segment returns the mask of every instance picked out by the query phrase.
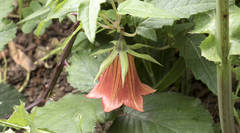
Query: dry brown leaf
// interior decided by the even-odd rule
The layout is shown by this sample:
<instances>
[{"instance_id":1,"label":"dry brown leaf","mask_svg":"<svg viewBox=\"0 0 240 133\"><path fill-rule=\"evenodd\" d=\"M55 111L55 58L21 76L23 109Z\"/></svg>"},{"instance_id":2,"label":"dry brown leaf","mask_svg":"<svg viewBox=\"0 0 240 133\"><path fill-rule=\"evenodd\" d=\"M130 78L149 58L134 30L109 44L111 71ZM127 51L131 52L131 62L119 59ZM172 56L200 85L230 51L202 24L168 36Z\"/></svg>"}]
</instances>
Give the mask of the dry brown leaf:
<instances>
[{"instance_id":1,"label":"dry brown leaf","mask_svg":"<svg viewBox=\"0 0 240 133\"><path fill-rule=\"evenodd\" d=\"M31 71L35 69L36 67L35 65L32 61L26 54L16 47L15 43L12 41L8 43L9 51L10 51L10 55L15 62L17 64L24 68L26 70L30 72Z\"/></svg>"}]
</instances>

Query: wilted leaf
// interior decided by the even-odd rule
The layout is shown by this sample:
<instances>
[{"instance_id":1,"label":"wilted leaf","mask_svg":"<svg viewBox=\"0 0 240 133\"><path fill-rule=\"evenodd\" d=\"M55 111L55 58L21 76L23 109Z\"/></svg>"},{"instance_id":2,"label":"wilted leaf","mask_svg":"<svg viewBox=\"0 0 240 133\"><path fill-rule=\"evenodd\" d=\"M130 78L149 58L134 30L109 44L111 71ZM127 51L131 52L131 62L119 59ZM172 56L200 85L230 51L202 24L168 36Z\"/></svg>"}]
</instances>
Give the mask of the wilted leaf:
<instances>
[{"instance_id":1,"label":"wilted leaf","mask_svg":"<svg viewBox=\"0 0 240 133\"><path fill-rule=\"evenodd\" d=\"M197 99L180 94L167 92L169 93L159 93L152 95L144 97L144 112L139 112L129 108L125 108L123 115L118 117L114 122L110 129L110 133L214 133L213 126L213 121L209 112L205 110L199 99Z\"/></svg>"},{"instance_id":2,"label":"wilted leaf","mask_svg":"<svg viewBox=\"0 0 240 133\"><path fill-rule=\"evenodd\" d=\"M8 43L9 51L10 49L10 54L13 59L15 62L16 63L21 66L27 71L29 72L35 69L36 68L35 64L33 64L32 60L25 54L20 50L21 49L16 48L16 44L15 43L11 41L11 42Z\"/></svg>"}]
</instances>

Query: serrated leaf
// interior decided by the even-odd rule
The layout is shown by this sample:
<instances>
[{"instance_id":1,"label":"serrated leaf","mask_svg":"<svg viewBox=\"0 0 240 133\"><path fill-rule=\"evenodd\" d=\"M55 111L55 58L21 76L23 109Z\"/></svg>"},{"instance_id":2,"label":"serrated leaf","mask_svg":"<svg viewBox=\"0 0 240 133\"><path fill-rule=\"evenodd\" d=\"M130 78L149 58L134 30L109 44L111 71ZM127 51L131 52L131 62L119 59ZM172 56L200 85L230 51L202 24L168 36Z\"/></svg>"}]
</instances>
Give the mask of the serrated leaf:
<instances>
[{"instance_id":1,"label":"serrated leaf","mask_svg":"<svg viewBox=\"0 0 240 133\"><path fill-rule=\"evenodd\" d=\"M98 78L105 70L113 61L118 54L118 52L114 50L115 51L112 51L110 55L101 63L99 70L95 78L95 82Z\"/></svg>"},{"instance_id":2,"label":"serrated leaf","mask_svg":"<svg viewBox=\"0 0 240 133\"><path fill-rule=\"evenodd\" d=\"M70 59L70 64L67 68L68 75L67 77L68 81L71 85L72 86L83 92L88 92L93 88L96 83L97 82L94 82L95 77L98 71L98 69L105 56L101 55L102 56L98 56L92 57L94 56L89 56L90 53L89 52L85 50L80 50L82 51L76 52L74 53Z\"/></svg>"},{"instance_id":3,"label":"serrated leaf","mask_svg":"<svg viewBox=\"0 0 240 133\"><path fill-rule=\"evenodd\" d=\"M0 21L5 17L7 17L8 13L12 11L13 9L13 4L14 0L0 0L1 5L0 8Z\"/></svg>"},{"instance_id":4,"label":"serrated leaf","mask_svg":"<svg viewBox=\"0 0 240 133\"><path fill-rule=\"evenodd\" d=\"M30 117L28 113L25 109L25 105L22 101L21 104L19 106L15 106L14 108L14 112L11 116L7 121L9 123L15 124L20 126L21 127L28 127L26 126L30 125L31 121L31 119L29 119Z\"/></svg>"},{"instance_id":5,"label":"serrated leaf","mask_svg":"<svg viewBox=\"0 0 240 133\"><path fill-rule=\"evenodd\" d=\"M149 39L156 42L157 40L157 35L155 30L151 28L141 27L143 26L139 26L136 28L136 32L138 36L139 35L147 39Z\"/></svg>"},{"instance_id":6,"label":"serrated leaf","mask_svg":"<svg viewBox=\"0 0 240 133\"><path fill-rule=\"evenodd\" d=\"M185 65L183 58L179 58L174 64L170 71L164 75L164 76L160 81L160 82L156 84L154 88L155 88L162 91L169 87L171 85L175 82L181 77L185 70L186 70Z\"/></svg>"},{"instance_id":7,"label":"serrated leaf","mask_svg":"<svg viewBox=\"0 0 240 133\"><path fill-rule=\"evenodd\" d=\"M154 5L158 8L160 9L164 9L164 10L169 12L180 18L187 18L195 14L208 11L216 8L216 1L214 0L200 0L202 1L196 0L177 0L179 1L173 0L145 0L145 1ZM152 18L148 18L140 23L139 26L147 28L156 29L162 28L165 25L171 25L174 23L174 19L166 19ZM234 4L234 0L230 0L230 4ZM206 21L203 19L201 19L201 22Z\"/></svg>"},{"instance_id":8,"label":"serrated leaf","mask_svg":"<svg viewBox=\"0 0 240 133\"><path fill-rule=\"evenodd\" d=\"M216 8L216 0L145 0L145 1L154 5L158 8L163 9L171 13L180 18L187 18L194 14L200 13L201 12L205 12ZM234 4L235 1L234 0L230 0L230 4Z\"/></svg>"},{"instance_id":9,"label":"serrated leaf","mask_svg":"<svg viewBox=\"0 0 240 133\"><path fill-rule=\"evenodd\" d=\"M159 93L144 97L144 112L139 112L129 108L125 108L123 115L118 117L110 128L110 133L214 133L213 126L213 121L210 114L204 107L201 103L199 99L198 99L180 94L168 92L166 93Z\"/></svg>"},{"instance_id":10,"label":"serrated leaf","mask_svg":"<svg viewBox=\"0 0 240 133\"><path fill-rule=\"evenodd\" d=\"M4 125L2 126L11 127L17 129L25 129L27 133L38 133L37 129L34 124L33 121L35 115L34 113L30 114L25 110L25 105L22 101L19 106L15 106L14 108L14 112L13 113L8 120L0 120L0 124Z\"/></svg>"},{"instance_id":11,"label":"serrated leaf","mask_svg":"<svg viewBox=\"0 0 240 133\"><path fill-rule=\"evenodd\" d=\"M133 16L144 18L149 18L147 17L154 18L168 18L177 19L177 17L172 14L171 13L166 11L162 9L157 8L152 4L148 3L138 0L126 0L119 5L118 9L118 13L122 15L129 14Z\"/></svg>"},{"instance_id":12,"label":"serrated leaf","mask_svg":"<svg viewBox=\"0 0 240 133\"><path fill-rule=\"evenodd\" d=\"M74 95L73 94L69 94L69 95L63 97L63 98L56 102L48 102L45 106L41 108L37 108L36 114L35 118L34 123L38 128L43 129L47 129L53 132L60 133L93 133L97 122L103 122L105 118L105 114L102 110L102 106L101 101L100 101L96 99L88 99L83 95L78 94Z\"/></svg>"},{"instance_id":13,"label":"serrated leaf","mask_svg":"<svg viewBox=\"0 0 240 133\"><path fill-rule=\"evenodd\" d=\"M146 54L141 54L129 49L128 48L127 52L132 55L142 59L150 61L159 65L162 66L159 62L150 56Z\"/></svg>"},{"instance_id":14,"label":"serrated leaf","mask_svg":"<svg viewBox=\"0 0 240 133\"><path fill-rule=\"evenodd\" d=\"M3 50L5 45L10 41L16 37L17 27L13 22L5 19L1 20L3 21L0 20L0 51L2 51Z\"/></svg>"},{"instance_id":15,"label":"serrated leaf","mask_svg":"<svg viewBox=\"0 0 240 133\"><path fill-rule=\"evenodd\" d=\"M185 60L187 68L188 68L192 71L195 78L200 80L207 85L210 90L215 94L217 94L217 82L216 84L217 79L216 64L207 60L203 57L201 56L201 52L199 46L201 42L205 39L205 35L201 35L197 34L199 35L190 36L189 38L184 37L186 36L184 35L181 36L179 35L176 41L177 43L176 47L179 48L181 56L183 56Z\"/></svg>"},{"instance_id":16,"label":"serrated leaf","mask_svg":"<svg viewBox=\"0 0 240 133\"><path fill-rule=\"evenodd\" d=\"M219 57L215 57L217 56L216 41L215 42L216 35L215 30L216 32L216 23L215 16L214 12L209 12L211 13L208 13L197 15L194 17L194 21L196 25L194 31L193 29L192 33L208 33L209 35L209 37L204 40L201 45L202 50L204 54L204 57L212 61L219 62ZM229 11L230 15L229 16L229 37L231 45L231 47L229 55L239 55L240 53L240 41L239 37L240 33L240 8L236 7L237 6L232 6ZM200 20L204 20L205 21L200 21ZM213 52L208 52L211 51Z\"/></svg>"},{"instance_id":17,"label":"serrated leaf","mask_svg":"<svg viewBox=\"0 0 240 133\"><path fill-rule=\"evenodd\" d=\"M138 26L148 28L155 29L159 29L163 27L164 26L168 25L172 25L174 23L174 19L168 19L154 18L149 18L141 22Z\"/></svg>"},{"instance_id":18,"label":"serrated leaf","mask_svg":"<svg viewBox=\"0 0 240 133\"><path fill-rule=\"evenodd\" d=\"M0 84L0 118L4 118L5 117L9 114L12 113L13 109L12 109L14 105L19 104L19 100L22 99L23 101L23 97L17 90L17 89L9 85L5 84Z\"/></svg>"},{"instance_id":19,"label":"serrated leaf","mask_svg":"<svg viewBox=\"0 0 240 133\"><path fill-rule=\"evenodd\" d=\"M127 74L129 65L127 52L123 51L120 51L119 54L121 66L121 74L122 80L122 84L123 86L125 82L125 78Z\"/></svg>"}]
</instances>

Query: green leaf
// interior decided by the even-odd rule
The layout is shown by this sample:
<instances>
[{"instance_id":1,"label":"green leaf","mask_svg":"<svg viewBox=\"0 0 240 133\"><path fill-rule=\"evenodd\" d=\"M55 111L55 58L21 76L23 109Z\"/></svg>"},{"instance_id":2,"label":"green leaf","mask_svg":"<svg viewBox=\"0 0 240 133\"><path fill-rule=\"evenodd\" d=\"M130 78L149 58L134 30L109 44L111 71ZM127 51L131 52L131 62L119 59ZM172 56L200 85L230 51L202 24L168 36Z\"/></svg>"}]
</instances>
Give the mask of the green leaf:
<instances>
[{"instance_id":1,"label":"green leaf","mask_svg":"<svg viewBox=\"0 0 240 133\"><path fill-rule=\"evenodd\" d=\"M48 16L46 20L47 21L54 18L59 18L59 19L65 16L70 13L77 12L80 5L84 2L86 2L86 0L64 0L60 2L53 8L53 10Z\"/></svg>"},{"instance_id":2,"label":"green leaf","mask_svg":"<svg viewBox=\"0 0 240 133\"><path fill-rule=\"evenodd\" d=\"M159 65L162 66L159 62L150 56L146 54L141 54L129 49L128 48L127 52L132 55L142 59L150 61Z\"/></svg>"},{"instance_id":3,"label":"green leaf","mask_svg":"<svg viewBox=\"0 0 240 133\"><path fill-rule=\"evenodd\" d=\"M39 36L44 33L45 29L50 26L51 22L52 21L41 21L47 17L47 15L48 11L47 13L41 14L27 21L23 24L21 28L24 33L29 33L33 31L35 27L39 24L39 25L35 31L35 33L38 37ZM26 18L32 14L35 14L33 13L38 12L46 8L44 7L42 7L40 3L37 1L31 1L30 6L23 9L23 14L24 18ZM44 22L46 23L43 23Z\"/></svg>"},{"instance_id":4,"label":"green leaf","mask_svg":"<svg viewBox=\"0 0 240 133\"><path fill-rule=\"evenodd\" d=\"M67 68L68 75L67 78L68 81L71 85L72 86L83 92L88 92L93 88L96 83L97 82L94 82L95 77L98 71L98 69L101 63L104 59L104 55L92 57L94 56L89 56L90 52L89 52L86 50L82 50L78 52L75 52L70 59L70 64Z\"/></svg>"},{"instance_id":5,"label":"green leaf","mask_svg":"<svg viewBox=\"0 0 240 133\"><path fill-rule=\"evenodd\" d=\"M216 84L217 79L216 68L216 64L207 60L203 57L201 56L201 52L199 46L203 39L204 41L205 37L204 35L197 35L191 36L188 38L185 37L185 35L181 35L183 36L178 36L178 39L175 41L179 44L175 47L179 48L181 56L183 56L185 60L187 68L188 68L192 71L195 78L200 80L207 85L210 90L215 94L217 94L217 82Z\"/></svg>"},{"instance_id":6,"label":"green leaf","mask_svg":"<svg viewBox=\"0 0 240 133\"><path fill-rule=\"evenodd\" d=\"M42 8L36 11L30 15L29 15L25 18L19 22L17 23L20 24L21 24L31 20L40 18L40 17L44 16L49 13L50 9L49 7L45 7L43 8Z\"/></svg>"},{"instance_id":7,"label":"green leaf","mask_svg":"<svg viewBox=\"0 0 240 133\"><path fill-rule=\"evenodd\" d=\"M201 50L202 50L204 54L203 55L204 57L212 61L219 62L220 60L218 56L216 55L218 55L216 47L216 42L215 37L216 39L216 32L215 34L216 29L215 24L216 26L215 13L213 12L209 12L211 13L200 14L193 17L196 25L194 29L191 33L208 33L209 35L209 37L204 40L201 45ZM240 8L236 7L237 6L232 6L231 8L230 6L229 27L230 42L231 44L230 55L240 55L240 41L239 37L240 35ZM200 20L204 20L205 21L200 21Z\"/></svg>"},{"instance_id":8,"label":"green leaf","mask_svg":"<svg viewBox=\"0 0 240 133\"><path fill-rule=\"evenodd\" d=\"M162 9L157 8L152 4L148 3L138 0L126 0L119 5L118 9L118 13L122 15L129 14L133 16L144 18L149 18L147 17L154 18L168 18L177 19L177 17L172 14L171 13L166 11Z\"/></svg>"},{"instance_id":9,"label":"green leaf","mask_svg":"<svg viewBox=\"0 0 240 133\"><path fill-rule=\"evenodd\" d=\"M168 19L154 18L149 18L141 22L138 26L141 27L149 28L154 29L159 29L166 25L173 25L174 21L174 19Z\"/></svg>"},{"instance_id":10,"label":"green leaf","mask_svg":"<svg viewBox=\"0 0 240 133\"><path fill-rule=\"evenodd\" d=\"M155 88L162 91L164 90L174 83L181 77L185 70L186 70L185 65L183 58L179 58L174 64L170 71L167 73L165 75L160 81L160 82L156 84L154 88Z\"/></svg>"},{"instance_id":11,"label":"green leaf","mask_svg":"<svg viewBox=\"0 0 240 133\"><path fill-rule=\"evenodd\" d=\"M145 96L143 101L144 101L144 112L139 112L129 108L125 108L123 115L119 116L114 122L110 129L109 133L214 133L213 126L213 121L209 112L205 110L199 99L194 98L175 93L168 92L166 93L157 93L149 96Z\"/></svg>"},{"instance_id":12,"label":"green leaf","mask_svg":"<svg viewBox=\"0 0 240 133\"><path fill-rule=\"evenodd\" d=\"M125 82L125 77L127 74L129 65L127 52L123 51L120 51L119 56L120 57L121 69L122 83L123 86Z\"/></svg>"},{"instance_id":13,"label":"green leaf","mask_svg":"<svg viewBox=\"0 0 240 133\"><path fill-rule=\"evenodd\" d=\"M34 32L35 35L39 37L41 35L45 32L46 28L48 28L52 23L52 21L51 20L47 21L43 20L44 21L40 21L35 31Z\"/></svg>"},{"instance_id":14,"label":"green leaf","mask_svg":"<svg viewBox=\"0 0 240 133\"><path fill-rule=\"evenodd\" d=\"M156 42L157 40L157 35L155 30L153 29L139 26L136 28L136 33L141 36L147 39L149 39Z\"/></svg>"},{"instance_id":15,"label":"green leaf","mask_svg":"<svg viewBox=\"0 0 240 133\"><path fill-rule=\"evenodd\" d=\"M1 5L0 8L0 21L5 17L7 17L9 12L11 12L13 9L13 5L12 7L14 0L0 0Z\"/></svg>"},{"instance_id":16,"label":"green leaf","mask_svg":"<svg viewBox=\"0 0 240 133\"><path fill-rule=\"evenodd\" d=\"M0 20L0 51L2 51L3 50L5 45L9 42L16 37L17 27L13 22L6 19L1 20L3 21Z\"/></svg>"},{"instance_id":17,"label":"green leaf","mask_svg":"<svg viewBox=\"0 0 240 133\"><path fill-rule=\"evenodd\" d=\"M221 60L217 52L216 45L216 40L215 35L214 37L211 33L205 40L204 39L200 45L201 51L202 51L201 55L207 59L211 61L217 62L221 62ZM209 45L210 44L212 45Z\"/></svg>"},{"instance_id":18,"label":"green leaf","mask_svg":"<svg viewBox=\"0 0 240 133\"><path fill-rule=\"evenodd\" d=\"M69 95L63 97L63 98L56 102L48 102L44 107L36 109L36 113L34 123L38 128L43 129L47 129L54 132L59 133L94 133L94 129L96 125L97 122L103 122L105 118L105 114L102 110L102 106L101 101L100 101L96 99L88 99L83 95L78 94L74 95L73 94L69 94Z\"/></svg>"},{"instance_id":19,"label":"green leaf","mask_svg":"<svg viewBox=\"0 0 240 133\"><path fill-rule=\"evenodd\" d=\"M14 111L10 118L7 120L0 120L0 124L7 127L11 127L17 129L25 129L27 133L38 133L37 129L34 125L33 120L35 116L35 113L29 114L25 109L25 105L22 101L19 106L16 106L14 107Z\"/></svg>"},{"instance_id":20,"label":"green leaf","mask_svg":"<svg viewBox=\"0 0 240 133\"><path fill-rule=\"evenodd\" d=\"M79 9L78 14L79 12L79 17L83 24L83 28L89 40L89 41L93 43L95 39L95 36L97 27L96 23L97 23L98 14L100 10L100 7L101 3L105 2L105 0L89 0L80 6Z\"/></svg>"},{"instance_id":21,"label":"green leaf","mask_svg":"<svg viewBox=\"0 0 240 133\"><path fill-rule=\"evenodd\" d=\"M32 121L32 120L28 113L25 109L25 104L21 102L22 103L18 106L15 106L14 108L14 112L11 116L7 121L9 123L15 124L20 126L21 127L25 127L29 126Z\"/></svg>"},{"instance_id":22,"label":"green leaf","mask_svg":"<svg viewBox=\"0 0 240 133\"><path fill-rule=\"evenodd\" d=\"M147 2L152 4L156 6L157 8L162 9L170 13L171 13L180 18L187 18L194 14L200 13L201 12L205 12L216 8L216 0L180 0L145 0ZM235 1L234 0L230 0L230 4L234 4Z\"/></svg>"},{"instance_id":23,"label":"green leaf","mask_svg":"<svg viewBox=\"0 0 240 133\"><path fill-rule=\"evenodd\" d=\"M14 105L19 104L19 100L22 99L23 101L23 96L13 87L9 85L5 84L0 84L0 118L3 118L7 116L7 115L12 113L13 109L12 109Z\"/></svg>"},{"instance_id":24,"label":"green leaf","mask_svg":"<svg viewBox=\"0 0 240 133\"><path fill-rule=\"evenodd\" d=\"M101 63L99 70L95 78L95 82L98 78L105 70L113 61L118 54L119 53L115 50L113 51L112 51L110 55Z\"/></svg>"}]
</instances>

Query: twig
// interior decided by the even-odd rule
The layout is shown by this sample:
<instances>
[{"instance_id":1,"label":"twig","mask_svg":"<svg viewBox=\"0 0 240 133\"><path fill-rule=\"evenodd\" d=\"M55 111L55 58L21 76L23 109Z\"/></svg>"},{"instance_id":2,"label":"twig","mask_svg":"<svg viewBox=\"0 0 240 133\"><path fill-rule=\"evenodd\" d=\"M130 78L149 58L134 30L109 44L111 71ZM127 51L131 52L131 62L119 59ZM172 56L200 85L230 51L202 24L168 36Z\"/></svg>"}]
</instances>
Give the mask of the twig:
<instances>
[{"instance_id":1,"label":"twig","mask_svg":"<svg viewBox=\"0 0 240 133\"><path fill-rule=\"evenodd\" d=\"M34 107L40 104L45 102L48 97L51 93L63 69L64 63L66 58L71 54L71 50L74 42L79 31L76 33L75 33L68 43L64 49L64 50L60 58L60 60L57 64L52 75L49 83L42 94L40 96L40 98L39 98L33 103L26 107L26 110L29 111ZM74 31L78 28L82 26L81 24L77 23L75 26L74 30L72 31Z\"/></svg>"}]
</instances>

